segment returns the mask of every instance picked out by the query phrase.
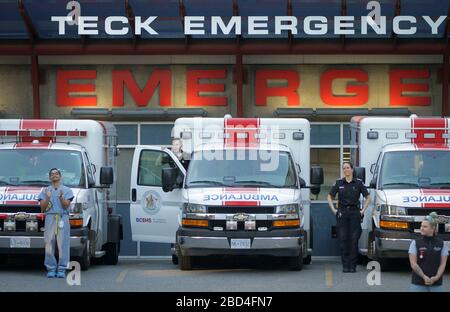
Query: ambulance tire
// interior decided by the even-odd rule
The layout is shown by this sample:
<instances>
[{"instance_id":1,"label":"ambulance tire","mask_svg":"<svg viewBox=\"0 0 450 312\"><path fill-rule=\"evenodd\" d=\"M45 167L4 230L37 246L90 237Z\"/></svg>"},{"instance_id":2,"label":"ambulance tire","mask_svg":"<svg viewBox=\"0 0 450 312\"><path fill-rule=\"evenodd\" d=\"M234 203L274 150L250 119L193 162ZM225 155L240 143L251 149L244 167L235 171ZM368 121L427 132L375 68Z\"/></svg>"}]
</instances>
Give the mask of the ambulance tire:
<instances>
[{"instance_id":1,"label":"ambulance tire","mask_svg":"<svg viewBox=\"0 0 450 312\"><path fill-rule=\"evenodd\" d=\"M303 268L304 263L303 254L303 250L301 249L299 255L294 257L289 257L289 266L290 270L295 271L301 271Z\"/></svg>"},{"instance_id":2,"label":"ambulance tire","mask_svg":"<svg viewBox=\"0 0 450 312\"><path fill-rule=\"evenodd\" d=\"M381 272L386 272L390 270L390 263L389 259L383 258L380 257L377 250L375 240L374 232L373 231L369 233L368 244L368 256L369 262L372 261L376 261L379 263Z\"/></svg>"},{"instance_id":3,"label":"ambulance tire","mask_svg":"<svg viewBox=\"0 0 450 312\"><path fill-rule=\"evenodd\" d=\"M174 265L178 265L179 261L178 256L174 254L172 256L172 262Z\"/></svg>"},{"instance_id":4,"label":"ambulance tire","mask_svg":"<svg viewBox=\"0 0 450 312\"><path fill-rule=\"evenodd\" d=\"M121 242L117 243L110 242L110 243L105 244L104 248L105 252L104 259L104 263L107 265L116 265L118 262L120 247L120 243Z\"/></svg>"},{"instance_id":5,"label":"ambulance tire","mask_svg":"<svg viewBox=\"0 0 450 312\"><path fill-rule=\"evenodd\" d=\"M312 256L310 255L309 255L303 259L303 264L309 265L310 263L311 265L312 260Z\"/></svg>"},{"instance_id":6,"label":"ambulance tire","mask_svg":"<svg viewBox=\"0 0 450 312\"><path fill-rule=\"evenodd\" d=\"M83 271L87 271L89 268L91 263L90 260L90 252L89 254L90 248L90 240L88 239L84 249L81 257L78 257L77 261L80 263L81 270Z\"/></svg>"},{"instance_id":7,"label":"ambulance tire","mask_svg":"<svg viewBox=\"0 0 450 312\"><path fill-rule=\"evenodd\" d=\"M191 270L192 268L192 257L190 256L183 256L181 253L180 247L177 243L175 247L176 249L176 256L178 260L178 265L179 269L184 271L187 270Z\"/></svg>"}]
</instances>

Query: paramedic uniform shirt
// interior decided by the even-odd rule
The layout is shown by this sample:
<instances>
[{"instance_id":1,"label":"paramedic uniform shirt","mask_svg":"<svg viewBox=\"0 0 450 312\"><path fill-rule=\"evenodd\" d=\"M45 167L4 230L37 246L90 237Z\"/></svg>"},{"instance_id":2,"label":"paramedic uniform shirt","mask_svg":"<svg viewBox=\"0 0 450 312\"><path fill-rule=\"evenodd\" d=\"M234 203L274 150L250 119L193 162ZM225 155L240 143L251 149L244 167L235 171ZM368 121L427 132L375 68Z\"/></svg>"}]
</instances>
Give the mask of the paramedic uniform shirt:
<instances>
[{"instance_id":1,"label":"paramedic uniform shirt","mask_svg":"<svg viewBox=\"0 0 450 312\"><path fill-rule=\"evenodd\" d=\"M343 179L338 179L331 189L329 193L333 198L338 194L339 207L342 208L351 206L352 207L359 207L360 203L359 199L361 194L366 198L369 194L367 189L363 183L361 179L354 178L348 183L345 178L341 178Z\"/></svg>"},{"instance_id":2,"label":"paramedic uniform shirt","mask_svg":"<svg viewBox=\"0 0 450 312\"><path fill-rule=\"evenodd\" d=\"M39 201L47 198L46 192L51 191L51 197L49 202L49 206L52 206L47 208L46 214L58 214L60 215L65 214L69 214L69 209L63 209L59 196L60 191L62 191L64 199L72 201L73 197L74 197L73 193L71 189L61 184L56 190L53 185L43 189L39 195L38 200Z\"/></svg>"}]
</instances>

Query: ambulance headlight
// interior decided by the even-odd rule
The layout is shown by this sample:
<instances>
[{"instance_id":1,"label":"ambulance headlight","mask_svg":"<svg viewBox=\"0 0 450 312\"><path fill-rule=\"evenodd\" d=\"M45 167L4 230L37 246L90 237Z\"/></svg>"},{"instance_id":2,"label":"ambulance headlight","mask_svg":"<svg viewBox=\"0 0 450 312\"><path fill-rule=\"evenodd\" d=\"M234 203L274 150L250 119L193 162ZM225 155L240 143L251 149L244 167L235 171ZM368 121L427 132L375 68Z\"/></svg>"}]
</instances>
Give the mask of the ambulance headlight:
<instances>
[{"instance_id":1,"label":"ambulance headlight","mask_svg":"<svg viewBox=\"0 0 450 312\"><path fill-rule=\"evenodd\" d=\"M73 214L80 214L84 211L82 210L86 210L88 207L87 203L71 203L69 207L69 212Z\"/></svg>"},{"instance_id":2,"label":"ambulance headlight","mask_svg":"<svg viewBox=\"0 0 450 312\"><path fill-rule=\"evenodd\" d=\"M207 211L207 207L204 205L199 204L185 203L183 208L183 212L188 213L206 213Z\"/></svg>"},{"instance_id":3,"label":"ambulance headlight","mask_svg":"<svg viewBox=\"0 0 450 312\"><path fill-rule=\"evenodd\" d=\"M276 214L298 214L299 212L299 204L288 204L286 205L280 205L276 207Z\"/></svg>"},{"instance_id":4,"label":"ambulance headlight","mask_svg":"<svg viewBox=\"0 0 450 312\"><path fill-rule=\"evenodd\" d=\"M407 208L393 205L386 205L384 204L380 206L380 213L383 215L406 215L406 209Z\"/></svg>"}]
</instances>

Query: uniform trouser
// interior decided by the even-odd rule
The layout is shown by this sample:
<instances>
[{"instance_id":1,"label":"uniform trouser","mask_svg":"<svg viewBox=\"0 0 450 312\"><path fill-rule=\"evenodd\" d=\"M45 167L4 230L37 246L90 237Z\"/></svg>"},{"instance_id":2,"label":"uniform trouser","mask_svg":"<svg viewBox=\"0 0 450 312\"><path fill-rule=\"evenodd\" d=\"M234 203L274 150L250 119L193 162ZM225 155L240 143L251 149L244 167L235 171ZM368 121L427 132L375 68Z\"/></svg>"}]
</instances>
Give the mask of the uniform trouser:
<instances>
[{"instance_id":1,"label":"uniform trouser","mask_svg":"<svg viewBox=\"0 0 450 312\"><path fill-rule=\"evenodd\" d=\"M45 249L45 259L44 263L48 271L57 271L55 270L63 271L68 268L70 257L70 231L69 216L65 215L47 214L45 220L45 229L44 233ZM55 251L55 243L57 243L59 259L56 262ZM63 220L64 223L63 228L59 228L58 225L59 220Z\"/></svg>"},{"instance_id":2,"label":"uniform trouser","mask_svg":"<svg viewBox=\"0 0 450 312\"><path fill-rule=\"evenodd\" d=\"M358 259L358 242L362 231L361 228L361 216L359 211L337 212L337 232L342 259L342 264L344 269L352 269L356 268L357 263Z\"/></svg>"}]
</instances>

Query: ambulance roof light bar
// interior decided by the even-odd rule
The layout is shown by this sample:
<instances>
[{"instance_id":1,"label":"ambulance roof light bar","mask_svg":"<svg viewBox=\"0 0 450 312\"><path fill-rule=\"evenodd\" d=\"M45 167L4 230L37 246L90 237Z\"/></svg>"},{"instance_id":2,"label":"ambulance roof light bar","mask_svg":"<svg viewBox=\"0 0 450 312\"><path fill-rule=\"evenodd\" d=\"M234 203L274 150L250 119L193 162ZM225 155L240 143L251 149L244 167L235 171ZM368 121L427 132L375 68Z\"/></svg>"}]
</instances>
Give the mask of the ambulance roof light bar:
<instances>
[{"instance_id":1,"label":"ambulance roof light bar","mask_svg":"<svg viewBox=\"0 0 450 312\"><path fill-rule=\"evenodd\" d=\"M68 131L64 130L63 131L59 130L0 130L0 136L5 136L28 137L87 137L87 131L69 130Z\"/></svg>"}]
</instances>

